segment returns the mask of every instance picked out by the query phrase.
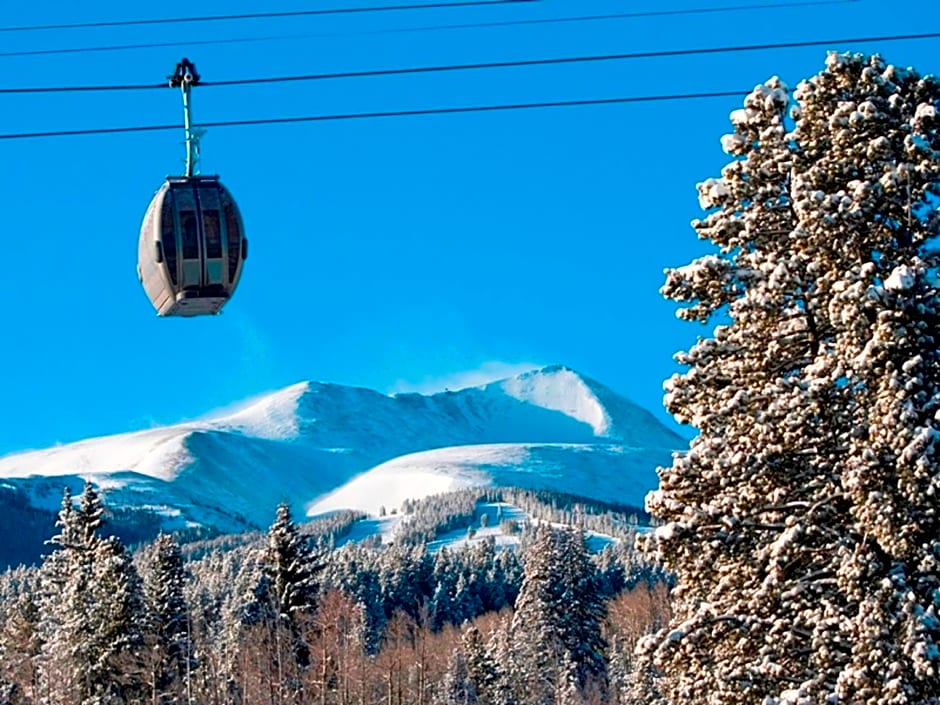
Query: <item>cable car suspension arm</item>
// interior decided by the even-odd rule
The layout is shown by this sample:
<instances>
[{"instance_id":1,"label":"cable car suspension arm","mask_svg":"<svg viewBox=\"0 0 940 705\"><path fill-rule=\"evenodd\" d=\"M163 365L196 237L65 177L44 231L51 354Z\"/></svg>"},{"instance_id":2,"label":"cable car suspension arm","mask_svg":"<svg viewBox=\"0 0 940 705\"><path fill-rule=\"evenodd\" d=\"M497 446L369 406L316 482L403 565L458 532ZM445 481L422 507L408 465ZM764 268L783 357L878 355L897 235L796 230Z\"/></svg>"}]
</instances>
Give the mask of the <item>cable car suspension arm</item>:
<instances>
[{"instance_id":1,"label":"cable car suspension arm","mask_svg":"<svg viewBox=\"0 0 940 705\"><path fill-rule=\"evenodd\" d=\"M183 58L176 66L174 74L168 77L170 87L180 88L182 93L186 152L186 167L185 176L189 178L198 173L197 165L199 160L199 141L205 130L194 129L192 125L191 94L192 88L199 84L200 77L194 65L187 58Z\"/></svg>"}]
</instances>

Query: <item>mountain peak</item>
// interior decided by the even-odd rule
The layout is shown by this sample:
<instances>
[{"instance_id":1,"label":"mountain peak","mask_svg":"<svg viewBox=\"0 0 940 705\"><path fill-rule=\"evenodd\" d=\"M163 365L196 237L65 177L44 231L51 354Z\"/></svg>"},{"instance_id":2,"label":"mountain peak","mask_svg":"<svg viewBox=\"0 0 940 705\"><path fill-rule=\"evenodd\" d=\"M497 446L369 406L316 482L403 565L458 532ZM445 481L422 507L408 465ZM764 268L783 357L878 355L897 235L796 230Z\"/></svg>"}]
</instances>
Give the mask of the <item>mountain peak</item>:
<instances>
[{"instance_id":1,"label":"mountain peak","mask_svg":"<svg viewBox=\"0 0 940 705\"><path fill-rule=\"evenodd\" d=\"M686 443L648 412L594 380L564 365L552 365L482 386L432 395L412 394L390 395L366 388L319 382L301 382L194 421L84 441L0 459L0 483L19 488L54 511L61 497L47 488L90 475L118 506L146 506L176 521L219 526L245 524L264 526L274 505L287 496L299 512L317 498L336 491L356 476L403 457L389 481L400 482L409 495L424 496L439 463L446 465L447 482L512 482L524 487L554 487L568 491L608 467L622 468L627 456L634 458L641 490L651 489L655 481L653 468ZM633 497L636 490L616 481L611 487L612 496ZM445 448L474 448L447 453ZM413 462L417 473L407 474ZM417 459L409 456L429 452Z\"/></svg>"},{"instance_id":2,"label":"mountain peak","mask_svg":"<svg viewBox=\"0 0 940 705\"><path fill-rule=\"evenodd\" d=\"M496 388L509 396L526 403L563 413L590 426L597 437L612 436L612 420L604 405L595 392L596 383L567 366L556 364L527 372L489 385L485 388Z\"/></svg>"},{"instance_id":3,"label":"mountain peak","mask_svg":"<svg viewBox=\"0 0 940 705\"><path fill-rule=\"evenodd\" d=\"M294 436L298 433L297 411L301 398L310 391L312 382L301 382L262 396L243 404L237 411L217 418L217 425L257 437L272 439L286 439Z\"/></svg>"},{"instance_id":4,"label":"mountain peak","mask_svg":"<svg viewBox=\"0 0 940 705\"><path fill-rule=\"evenodd\" d=\"M563 364L557 363L542 367L523 374L541 374L548 375L560 373L571 373L580 376L578 372L572 368Z\"/></svg>"}]
</instances>

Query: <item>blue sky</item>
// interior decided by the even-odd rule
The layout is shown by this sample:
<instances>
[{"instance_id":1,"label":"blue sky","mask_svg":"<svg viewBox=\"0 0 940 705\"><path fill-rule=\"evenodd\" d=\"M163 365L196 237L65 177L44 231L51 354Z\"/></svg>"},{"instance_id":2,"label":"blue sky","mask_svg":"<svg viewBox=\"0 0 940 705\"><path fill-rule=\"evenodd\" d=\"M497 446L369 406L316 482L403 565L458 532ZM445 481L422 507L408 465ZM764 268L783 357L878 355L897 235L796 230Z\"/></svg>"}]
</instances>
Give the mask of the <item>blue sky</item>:
<instances>
[{"instance_id":1,"label":"blue sky","mask_svg":"<svg viewBox=\"0 0 940 705\"><path fill-rule=\"evenodd\" d=\"M181 131L1 142L0 198L3 205L0 354L0 454L186 419L307 378L391 390L458 386L538 364L565 363L623 393L662 417L662 381L676 369L671 356L707 330L678 321L658 292L665 267L683 264L707 250L688 225L699 213L694 184L717 174L727 160L718 143L738 99L709 100L209 130L203 142L202 173L218 173L240 203L252 249L239 290L220 317L185 320L157 319L136 278L136 247L141 215L166 174L182 171ZM160 82L184 54L194 61L205 80L571 55L762 43L935 31L918 21L935 13L926 1L898 5L872 0L808 7L581 23L406 33L368 33L422 25L735 4L733 0L628 3L621 0L542 0L510 6L275 20L3 34L2 51L293 34L321 36L271 42L29 57L0 57L6 86ZM813 48L698 57L230 88L195 89L195 122L497 103L749 89L776 73L792 85L822 68L825 49ZM0 95L0 133L179 122L180 97L169 89L137 93ZM307 8L310 3L232 0L172 6L40 1L4 5L3 26ZM937 41L832 45L835 50L880 51L891 62L937 72ZM354 6L347 0L316 0L315 7Z\"/></svg>"}]
</instances>

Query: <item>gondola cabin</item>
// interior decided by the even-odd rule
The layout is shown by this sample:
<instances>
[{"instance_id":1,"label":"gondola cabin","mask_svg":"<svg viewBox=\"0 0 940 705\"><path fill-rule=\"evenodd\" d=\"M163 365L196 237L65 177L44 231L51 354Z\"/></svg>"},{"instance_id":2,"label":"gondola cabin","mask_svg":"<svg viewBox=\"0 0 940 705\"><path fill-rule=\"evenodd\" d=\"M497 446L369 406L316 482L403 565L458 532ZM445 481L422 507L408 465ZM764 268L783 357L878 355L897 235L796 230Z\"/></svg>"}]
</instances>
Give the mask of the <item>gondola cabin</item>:
<instances>
[{"instance_id":1,"label":"gondola cabin","mask_svg":"<svg viewBox=\"0 0 940 705\"><path fill-rule=\"evenodd\" d=\"M234 199L216 176L191 176L187 177L168 177L149 205L140 231L138 257L138 276L158 315L187 317L218 313L235 291L247 253L247 242L241 217Z\"/></svg>"}]
</instances>

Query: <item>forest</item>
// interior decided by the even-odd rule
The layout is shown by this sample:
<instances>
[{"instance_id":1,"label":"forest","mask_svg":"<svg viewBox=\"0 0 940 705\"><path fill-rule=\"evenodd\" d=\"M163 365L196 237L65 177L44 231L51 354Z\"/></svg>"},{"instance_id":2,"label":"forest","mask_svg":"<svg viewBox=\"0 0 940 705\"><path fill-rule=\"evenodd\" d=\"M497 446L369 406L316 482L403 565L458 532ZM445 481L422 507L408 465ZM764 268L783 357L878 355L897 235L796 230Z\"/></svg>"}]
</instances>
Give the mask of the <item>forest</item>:
<instances>
[{"instance_id":1,"label":"forest","mask_svg":"<svg viewBox=\"0 0 940 705\"><path fill-rule=\"evenodd\" d=\"M573 498L519 490L463 491L409 503L395 542L343 540L362 515L345 511L303 524L296 524L287 505L279 506L269 531L191 540L163 534L130 550L107 530L106 508L90 482L77 502L66 491L48 552L40 566L9 570L0 581L0 702L13 703L344 703L626 703L634 680L632 651L639 637L664 624L668 616L667 577L633 551L636 517L608 506L586 505ZM497 547L491 536L428 551L428 541L457 527L470 536L505 499L526 506L526 521L504 528L520 537L516 548ZM611 539L596 555L588 552L587 537L593 527Z\"/></svg>"}]
</instances>

